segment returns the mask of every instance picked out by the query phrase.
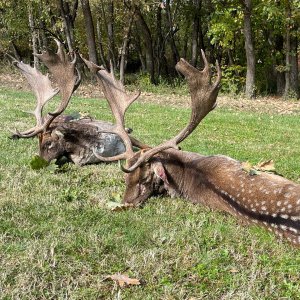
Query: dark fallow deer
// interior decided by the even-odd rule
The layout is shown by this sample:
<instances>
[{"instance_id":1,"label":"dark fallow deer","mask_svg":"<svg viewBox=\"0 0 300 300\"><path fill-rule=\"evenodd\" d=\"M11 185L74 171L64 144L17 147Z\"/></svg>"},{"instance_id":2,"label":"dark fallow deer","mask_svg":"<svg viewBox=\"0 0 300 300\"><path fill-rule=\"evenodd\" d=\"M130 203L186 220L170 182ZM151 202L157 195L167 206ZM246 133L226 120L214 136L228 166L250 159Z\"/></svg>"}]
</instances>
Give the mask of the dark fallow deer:
<instances>
[{"instance_id":1,"label":"dark fallow deer","mask_svg":"<svg viewBox=\"0 0 300 300\"><path fill-rule=\"evenodd\" d=\"M97 153L103 156L115 156L125 152L125 147L123 142L118 135L108 132L114 128L114 125L108 122L94 120L88 117L75 119L70 116L61 115L66 108L73 93L79 85L80 81L80 75L75 66L76 61L76 57L71 61L63 49L62 44L56 40L58 48L57 54L50 51L45 51L41 54L35 54L49 70L58 87L54 89L48 76L43 74L38 70L25 63L14 60L13 62L26 78L30 86L36 97L37 102L36 107L33 113L36 119L36 126L23 132L15 131L11 137L14 139L38 136L39 140L39 155L49 162L54 159L58 159L64 156L76 164L81 165L96 163L103 161L97 157ZM58 108L54 112L50 112L45 116L42 115L45 104L60 92L61 100ZM130 136L133 145L139 146L139 142Z\"/></svg>"},{"instance_id":2,"label":"dark fallow deer","mask_svg":"<svg viewBox=\"0 0 300 300\"><path fill-rule=\"evenodd\" d=\"M192 66L182 58L175 67L187 79L191 97L191 117L189 123L178 135L154 148L145 148L133 154L128 136L124 130L124 114L127 107L133 102L134 98L119 98L117 89L116 80L105 71L98 67L89 63L91 69L96 73L104 88L107 99L116 118L118 131L114 131L126 142L127 148L122 157L127 159L126 167L121 167L125 173L126 188L123 200L125 204L139 205L152 195L166 193L172 196L182 197L194 203L201 203L211 208L227 212L247 223L254 223L265 227L295 245L300 247L300 185L279 176L261 172L255 176L244 170L243 165L237 160L222 155L206 156L191 152L180 151L177 145L189 136L207 114L215 108L221 77L221 70L217 62L217 74L215 82L211 83L210 68L203 51L204 70L200 71Z\"/></svg>"}]
</instances>

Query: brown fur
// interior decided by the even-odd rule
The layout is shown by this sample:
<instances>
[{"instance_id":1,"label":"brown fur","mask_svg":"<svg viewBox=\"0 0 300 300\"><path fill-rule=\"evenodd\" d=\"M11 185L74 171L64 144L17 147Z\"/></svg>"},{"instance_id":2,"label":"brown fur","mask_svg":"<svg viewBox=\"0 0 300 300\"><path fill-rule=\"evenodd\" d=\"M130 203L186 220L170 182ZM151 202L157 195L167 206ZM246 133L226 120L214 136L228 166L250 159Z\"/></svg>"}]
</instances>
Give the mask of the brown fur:
<instances>
[{"instance_id":1,"label":"brown fur","mask_svg":"<svg viewBox=\"0 0 300 300\"><path fill-rule=\"evenodd\" d=\"M180 196L194 203L200 203L214 209L227 212L247 223L255 223L265 227L279 236L285 238L296 246L300 246L300 185L276 175L264 173L253 175L244 170L240 162L225 156L203 156L198 154L176 150L166 150L158 154L150 160L148 164L144 164L131 173L126 174L126 189L123 202L128 203L141 204L153 194L165 191L172 195ZM166 176L164 181L153 172L153 165L159 162L162 166ZM134 158L128 161L130 166L140 154L136 154Z\"/></svg>"}]
</instances>

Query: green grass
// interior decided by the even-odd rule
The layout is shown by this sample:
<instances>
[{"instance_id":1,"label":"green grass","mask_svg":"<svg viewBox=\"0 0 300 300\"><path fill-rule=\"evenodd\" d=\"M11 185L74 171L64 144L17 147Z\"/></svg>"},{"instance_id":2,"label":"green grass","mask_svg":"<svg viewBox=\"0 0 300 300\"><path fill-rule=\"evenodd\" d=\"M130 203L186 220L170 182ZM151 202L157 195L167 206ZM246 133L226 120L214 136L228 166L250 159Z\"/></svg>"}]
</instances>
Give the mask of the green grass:
<instances>
[{"instance_id":1,"label":"green grass","mask_svg":"<svg viewBox=\"0 0 300 300\"><path fill-rule=\"evenodd\" d=\"M8 139L8 128L26 129L33 124L32 118L19 110L32 110L32 94L1 89L0 93L1 144L0 167L0 298L8 299L192 299L300 299L299 267L300 263L300 252L286 243L276 240L273 235L258 227L243 227L231 216L211 211L199 205L193 205L181 199L159 198L150 200L144 208L113 213L106 206L108 202L122 195L125 187L122 174L116 163L79 167L70 164L63 172L54 173L47 169L36 171L30 169L29 162L37 150L37 139L13 141ZM300 172L300 138L299 116L257 115L250 113L217 109L208 116L195 132L182 145L183 149L206 154L224 154L253 163L273 158L278 172L297 182ZM175 134L185 123L189 116L189 110L137 103L128 111L127 126L134 128L135 136L148 143L155 144ZM68 111L88 112L99 119L112 120L105 102L94 99L82 99L74 97ZM121 289L112 282L104 280L105 276L120 272L142 280L143 285Z\"/></svg>"}]
</instances>

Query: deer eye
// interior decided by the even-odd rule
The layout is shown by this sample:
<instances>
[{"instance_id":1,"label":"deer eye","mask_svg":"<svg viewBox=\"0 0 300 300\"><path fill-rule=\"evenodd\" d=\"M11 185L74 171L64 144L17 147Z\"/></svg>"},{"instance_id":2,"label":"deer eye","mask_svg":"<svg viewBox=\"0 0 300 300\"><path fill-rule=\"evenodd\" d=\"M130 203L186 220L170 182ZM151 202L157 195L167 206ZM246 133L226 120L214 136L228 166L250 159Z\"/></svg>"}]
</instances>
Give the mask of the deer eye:
<instances>
[{"instance_id":1,"label":"deer eye","mask_svg":"<svg viewBox=\"0 0 300 300\"><path fill-rule=\"evenodd\" d=\"M50 149L54 147L54 143L50 141L46 141L48 142L45 142L44 146L45 148Z\"/></svg>"},{"instance_id":2,"label":"deer eye","mask_svg":"<svg viewBox=\"0 0 300 300\"><path fill-rule=\"evenodd\" d=\"M49 149L53 148L54 147L54 143L52 142L51 142L48 148Z\"/></svg>"}]
</instances>

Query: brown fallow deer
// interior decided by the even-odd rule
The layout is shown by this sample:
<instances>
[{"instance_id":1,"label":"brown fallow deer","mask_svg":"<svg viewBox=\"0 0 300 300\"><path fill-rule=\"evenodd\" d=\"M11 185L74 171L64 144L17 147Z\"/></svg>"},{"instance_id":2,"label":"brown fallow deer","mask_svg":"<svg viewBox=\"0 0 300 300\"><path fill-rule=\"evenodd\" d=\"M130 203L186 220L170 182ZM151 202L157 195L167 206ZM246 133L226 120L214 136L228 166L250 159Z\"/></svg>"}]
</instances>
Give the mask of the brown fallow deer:
<instances>
[{"instance_id":1,"label":"brown fallow deer","mask_svg":"<svg viewBox=\"0 0 300 300\"><path fill-rule=\"evenodd\" d=\"M262 172L256 175L250 173L244 170L242 163L232 158L220 155L206 156L197 153L181 151L177 145L189 136L207 114L215 108L221 77L221 70L218 63L216 64L217 74L215 81L211 84L211 74L209 65L203 51L204 70L199 71L182 58L176 65L176 69L185 76L189 87L191 98L191 116L188 125L173 138L156 147L143 149L135 153L133 152L128 135L124 129L124 115L127 108L138 96L127 96L123 87L111 74L91 62L85 61L92 72L96 74L103 87L103 91L109 103L117 124L114 133L119 135L123 139L126 146L126 152L116 158L127 160L126 167L121 167L125 173L126 188L123 200L125 204L139 205L152 195L166 193L172 196L182 197L194 203L200 203L215 209L227 212L247 223L254 223L264 227L297 246L300 246L300 185L279 176ZM109 160L115 158L103 158Z\"/></svg>"},{"instance_id":2,"label":"brown fallow deer","mask_svg":"<svg viewBox=\"0 0 300 300\"><path fill-rule=\"evenodd\" d=\"M64 156L76 164L81 165L101 162L102 160L97 157L97 153L105 157L109 156L113 157L124 152L126 149L122 140L118 135L107 132L112 130L115 126L111 123L92 119L87 117L78 119L75 119L70 116L61 115L66 108L73 93L79 85L80 81L80 75L75 66L76 61L76 57L71 61L65 52L61 43L56 41L58 48L56 53L47 50L40 54L35 54L48 69L57 85L57 88L53 88L48 75L44 75L34 67L16 60L12 61L24 75L36 97L36 106L33 113L36 119L36 126L23 132L15 131L11 137L14 139L38 136L39 140L39 153L42 158L49 162L54 159L58 159ZM55 111L43 116L43 109L46 103L60 92L61 102ZM140 147L139 142L130 136L131 143L135 146Z\"/></svg>"}]
</instances>

